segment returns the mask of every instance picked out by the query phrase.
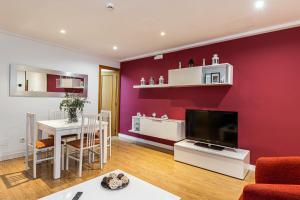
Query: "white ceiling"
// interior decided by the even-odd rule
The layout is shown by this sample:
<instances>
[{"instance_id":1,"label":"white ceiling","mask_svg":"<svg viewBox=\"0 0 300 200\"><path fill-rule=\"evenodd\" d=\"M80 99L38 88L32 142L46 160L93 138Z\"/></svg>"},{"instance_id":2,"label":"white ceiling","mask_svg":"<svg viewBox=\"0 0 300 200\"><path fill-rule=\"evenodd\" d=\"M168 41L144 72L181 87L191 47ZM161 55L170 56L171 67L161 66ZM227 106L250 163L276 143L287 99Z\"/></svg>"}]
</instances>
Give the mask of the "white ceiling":
<instances>
[{"instance_id":1,"label":"white ceiling","mask_svg":"<svg viewBox=\"0 0 300 200\"><path fill-rule=\"evenodd\" d=\"M112 0L116 8L112 11L105 8L105 0L0 0L0 28L7 31L50 42L95 55L106 56L118 60L152 52L203 41L256 29L294 21L300 19L300 0L265 0L266 4L265 9L260 11L254 9L254 0ZM59 33L62 28L66 30L68 34L64 35ZM112 50L113 45L120 47L117 51ZM160 36L161 31L167 32L165 37Z\"/></svg>"}]
</instances>

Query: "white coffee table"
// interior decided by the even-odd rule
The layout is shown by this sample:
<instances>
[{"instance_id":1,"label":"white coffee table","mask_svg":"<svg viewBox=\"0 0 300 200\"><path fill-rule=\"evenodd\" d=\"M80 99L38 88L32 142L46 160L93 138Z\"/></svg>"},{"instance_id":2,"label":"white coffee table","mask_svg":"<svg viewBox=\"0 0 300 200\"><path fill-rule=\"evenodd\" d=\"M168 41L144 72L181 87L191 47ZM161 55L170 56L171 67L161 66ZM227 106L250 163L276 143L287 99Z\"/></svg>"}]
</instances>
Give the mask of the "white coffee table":
<instances>
[{"instance_id":1,"label":"white coffee table","mask_svg":"<svg viewBox=\"0 0 300 200\"><path fill-rule=\"evenodd\" d=\"M104 176L107 176L109 173L90 180L64 190L45 197L39 200L70 200L74 197L77 192L83 192L82 197L81 195L80 200L97 200L101 199L106 200L180 200L181 198L168 192L153 185L135 177L127 173L120 170L116 170L113 172L119 173L123 173L128 176L130 181L129 185L125 188L120 190L115 191L111 191L106 189L101 186L101 182Z\"/></svg>"}]
</instances>

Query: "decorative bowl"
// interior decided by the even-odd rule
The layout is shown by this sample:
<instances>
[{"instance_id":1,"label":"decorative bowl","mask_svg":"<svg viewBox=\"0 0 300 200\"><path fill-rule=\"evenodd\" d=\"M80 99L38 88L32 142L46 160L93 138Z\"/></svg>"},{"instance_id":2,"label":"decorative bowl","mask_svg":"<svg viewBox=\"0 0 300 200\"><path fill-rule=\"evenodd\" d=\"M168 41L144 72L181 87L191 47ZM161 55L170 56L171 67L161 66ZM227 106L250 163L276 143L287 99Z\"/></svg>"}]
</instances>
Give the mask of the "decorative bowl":
<instances>
[{"instance_id":1,"label":"decorative bowl","mask_svg":"<svg viewBox=\"0 0 300 200\"><path fill-rule=\"evenodd\" d=\"M118 173L112 173L102 179L101 184L101 186L109 190L119 190L124 188L128 186L129 182L129 180L127 176L122 173L116 174Z\"/></svg>"}]
</instances>

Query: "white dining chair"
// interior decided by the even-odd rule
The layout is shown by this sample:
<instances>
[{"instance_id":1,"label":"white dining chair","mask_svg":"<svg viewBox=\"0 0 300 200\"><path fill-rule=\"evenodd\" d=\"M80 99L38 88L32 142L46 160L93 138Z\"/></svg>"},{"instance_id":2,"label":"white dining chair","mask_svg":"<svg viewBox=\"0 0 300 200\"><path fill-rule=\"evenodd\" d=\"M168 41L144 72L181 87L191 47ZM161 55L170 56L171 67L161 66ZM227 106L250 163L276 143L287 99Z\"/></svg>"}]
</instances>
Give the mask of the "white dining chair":
<instances>
[{"instance_id":1,"label":"white dining chair","mask_svg":"<svg viewBox=\"0 0 300 200\"><path fill-rule=\"evenodd\" d=\"M67 142L66 165L66 170L69 170L69 159L75 160L75 161L79 162L79 171L78 173L80 178L82 175L83 157L84 151L88 152L89 159L89 163L90 163L93 156L91 156L95 154L99 155L100 168L102 169L103 167L102 148L102 144L103 142L101 138L102 131L98 132L98 130L101 130L101 118L101 114L91 115L82 114L82 123L81 128L80 139L68 142ZM99 137L95 137L99 133L100 133ZM99 152L96 152L98 148Z\"/></svg>"},{"instance_id":2,"label":"white dining chair","mask_svg":"<svg viewBox=\"0 0 300 200\"><path fill-rule=\"evenodd\" d=\"M111 157L112 151L112 140L111 142L112 136L112 125L111 121L112 121L111 115L111 111L109 110L101 110L101 114L102 118L101 120L106 122L108 123L108 127L107 142L107 147L105 147L109 149L109 157Z\"/></svg>"},{"instance_id":3,"label":"white dining chair","mask_svg":"<svg viewBox=\"0 0 300 200\"><path fill-rule=\"evenodd\" d=\"M64 111L54 109L50 109L48 113L48 120L54 120L67 119L67 113Z\"/></svg>"},{"instance_id":4,"label":"white dining chair","mask_svg":"<svg viewBox=\"0 0 300 200\"><path fill-rule=\"evenodd\" d=\"M25 137L26 142L26 146L25 165L25 169L29 171L29 155L31 151L33 155L33 178L36 178L36 169L37 163L44 162L42 161L54 160L53 154L52 152L52 156L49 156L54 149L54 142L53 138L38 140L37 128L36 121L36 114L32 113L27 113L26 116L26 139ZM42 152L43 152L43 156L37 156Z\"/></svg>"},{"instance_id":5,"label":"white dining chair","mask_svg":"<svg viewBox=\"0 0 300 200\"><path fill-rule=\"evenodd\" d=\"M79 134L74 134L70 135L65 135L61 137L63 145L62 150L61 168L63 171L65 167L65 152L66 144L69 140L70 141L77 139L78 135ZM62 110L50 109L48 113L48 120L60 120L67 119L67 114L66 112ZM53 138L53 135L48 136Z\"/></svg>"}]
</instances>

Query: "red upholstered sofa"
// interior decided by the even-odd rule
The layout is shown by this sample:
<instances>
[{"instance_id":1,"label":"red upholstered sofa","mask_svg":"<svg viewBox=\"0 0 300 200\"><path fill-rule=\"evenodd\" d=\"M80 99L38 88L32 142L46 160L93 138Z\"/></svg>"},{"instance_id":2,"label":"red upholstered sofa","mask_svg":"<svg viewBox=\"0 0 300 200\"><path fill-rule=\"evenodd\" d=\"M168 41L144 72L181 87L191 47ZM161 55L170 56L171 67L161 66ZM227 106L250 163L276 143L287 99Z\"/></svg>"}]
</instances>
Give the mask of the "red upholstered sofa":
<instances>
[{"instance_id":1,"label":"red upholstered sofa","mask_svg":"<svg viewBox=\"0 0 300 200\"><path fill-rule=\"evenodd\" d=\"M264 157L258 159L256 165L256 170L255 174L256 184L252 184L248 185L244 188L243 193L240 198L240 200L300 200L300 157L286 157L270 158Z\"/></svg>"}]
</instances>

